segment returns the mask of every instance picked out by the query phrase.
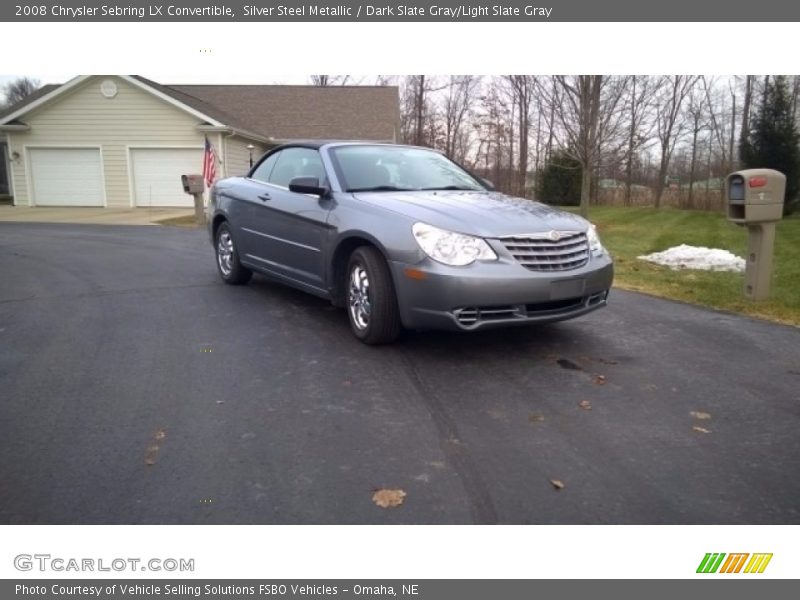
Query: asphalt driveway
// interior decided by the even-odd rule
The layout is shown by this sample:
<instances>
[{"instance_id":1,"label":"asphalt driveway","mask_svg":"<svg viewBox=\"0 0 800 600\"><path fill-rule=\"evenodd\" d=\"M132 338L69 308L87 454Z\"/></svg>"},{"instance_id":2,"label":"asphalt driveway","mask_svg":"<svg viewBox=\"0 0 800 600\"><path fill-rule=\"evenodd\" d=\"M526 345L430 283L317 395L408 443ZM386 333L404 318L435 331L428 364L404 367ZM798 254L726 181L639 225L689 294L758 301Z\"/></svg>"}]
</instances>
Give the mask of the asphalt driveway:
<instances>
[{"instance_id":1,"label":"asphalt driveway","mask_svg":"<svg viewBox=\"0 0 800 600\"><path fill-rule=\"evenodd\" d=\"M349 332L345 312L257 276L246 288L223 286L214 269L212 249L203 231L158 228L0 223L0 523L800 523L800 330L615 290L609 308L564 324L475 334L408 333L393 347L362 346ZM375 489L404 489L406 502L397 508L380 508L371 501Z\"/></svg>"}]
</instances>

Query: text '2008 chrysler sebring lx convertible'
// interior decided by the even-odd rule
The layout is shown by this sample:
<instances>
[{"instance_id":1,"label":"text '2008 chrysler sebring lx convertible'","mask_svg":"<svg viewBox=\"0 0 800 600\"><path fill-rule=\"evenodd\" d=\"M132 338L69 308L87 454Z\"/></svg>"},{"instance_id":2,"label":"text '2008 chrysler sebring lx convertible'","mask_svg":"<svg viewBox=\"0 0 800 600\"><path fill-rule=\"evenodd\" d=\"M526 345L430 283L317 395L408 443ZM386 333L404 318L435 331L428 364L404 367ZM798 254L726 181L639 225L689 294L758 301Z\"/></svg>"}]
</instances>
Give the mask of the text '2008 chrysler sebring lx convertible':
<instances>
[{"instance_id":1,"label":"text '2008 chrysler sebring lx convertible'","mask_svg":"<svg viewBox=\"0 0 800 600\"><path fill-rule=\"evenodd\" d=\"M228 284L245 284L256 271L346 307L352 330L360 340L372 344L394 341L402 328L466 330L569 319L604 306L613 277L613 264L592 226L586 219L527 200L505 196L436 151L415 147L357 142L300 142L280 146L265 155L246 176L219 180L212 189L209 208L209 226L219 273Z\"/></svg>"}]
</instances>

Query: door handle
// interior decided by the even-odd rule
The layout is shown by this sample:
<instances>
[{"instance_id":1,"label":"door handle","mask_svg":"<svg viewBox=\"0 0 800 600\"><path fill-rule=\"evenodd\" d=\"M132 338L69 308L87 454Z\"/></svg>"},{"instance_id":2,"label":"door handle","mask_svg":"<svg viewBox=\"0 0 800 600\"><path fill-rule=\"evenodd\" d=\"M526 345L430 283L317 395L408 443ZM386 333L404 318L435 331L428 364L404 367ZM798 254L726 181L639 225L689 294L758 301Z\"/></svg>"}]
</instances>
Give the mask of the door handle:
<instances>
[{"instance_id":1,"label":"door handle","mask_svg":"<svg viewBox=\"0 0 800 600\"><path fill-rule=\"evenodd\" d=\"M264 194L259 194L258 197L260 199L263 201L267 201L271 200L271 196L267 193L262 193Z\"/></svg>"}]
</instances>

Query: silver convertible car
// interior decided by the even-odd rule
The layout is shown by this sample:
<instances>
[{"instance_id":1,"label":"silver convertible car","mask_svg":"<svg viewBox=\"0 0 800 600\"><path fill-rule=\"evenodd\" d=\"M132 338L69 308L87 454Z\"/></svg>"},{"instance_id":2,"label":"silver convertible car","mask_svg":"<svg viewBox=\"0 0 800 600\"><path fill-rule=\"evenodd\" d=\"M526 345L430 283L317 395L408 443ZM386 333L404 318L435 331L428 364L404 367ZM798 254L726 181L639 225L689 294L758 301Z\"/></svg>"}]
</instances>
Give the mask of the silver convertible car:
<instances>
[{"instance_id":1,"label":"silver convertible car","mask_svg":"<svg viewBox=\"0 0 800 600\"><path fill-rule=\"evenodd\" d=\"M433 150L417 147L359 142L312 142L287 143L265 154L246 176L223 179L212 187L208 215L219 274L227 284L246 284L254 271L346 307L354 336L368 344L393 342L403 328L474 331L483 328L565 320L605 306L613 275L612 261L591 224L583 218L529 200L510 197L493 190L491 185Z\"/></svg>"}]
</instances>

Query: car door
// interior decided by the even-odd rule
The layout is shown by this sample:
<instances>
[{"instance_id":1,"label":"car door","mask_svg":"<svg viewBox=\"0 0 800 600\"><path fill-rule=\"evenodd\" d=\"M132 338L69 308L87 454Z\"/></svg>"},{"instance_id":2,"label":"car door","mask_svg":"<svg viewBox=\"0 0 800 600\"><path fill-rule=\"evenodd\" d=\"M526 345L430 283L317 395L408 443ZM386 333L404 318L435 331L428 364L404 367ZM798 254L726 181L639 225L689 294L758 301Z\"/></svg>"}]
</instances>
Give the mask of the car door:
<instances>
[{"instance_id":1,"label":"car door","mask_svg":"<svg viewBox=\"0 0 800 600\"><path fill-rule=\"evenodd\" d=\"M257 201L250 203L252 213L242 228L248 240L248 258L257 262L262 269L320 291L325 291L325 274L323 248L328 229L327 220L331 201L314 196L292 192L287 189L292 178L303 176L317 177L323 185L327 178L318 150L304 147L289 147L275 154L275 161L265 184L256 196Z\"/></svg>"},{"instance_id":2,"label":"car door","mask_svg":"<svg viewBox=\"0 0 800 600\"><path fill-rule=\"evenodd\" d=\"M229 206L229 218L235 229L235 235L241 261L246 265L261 268L263 264L254 259L267 251L263 247L263 237L253 234L255 221L259 218L264 196L268 196L271 190L268 181L278 157L279 152L270 155L256 166L252 173L238 182L236 186L227 187L221 193L232 200Z\"/></svg>"}]
</instances>

